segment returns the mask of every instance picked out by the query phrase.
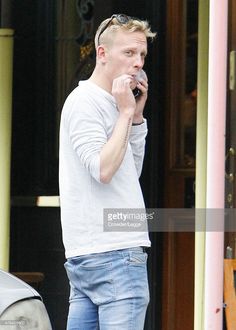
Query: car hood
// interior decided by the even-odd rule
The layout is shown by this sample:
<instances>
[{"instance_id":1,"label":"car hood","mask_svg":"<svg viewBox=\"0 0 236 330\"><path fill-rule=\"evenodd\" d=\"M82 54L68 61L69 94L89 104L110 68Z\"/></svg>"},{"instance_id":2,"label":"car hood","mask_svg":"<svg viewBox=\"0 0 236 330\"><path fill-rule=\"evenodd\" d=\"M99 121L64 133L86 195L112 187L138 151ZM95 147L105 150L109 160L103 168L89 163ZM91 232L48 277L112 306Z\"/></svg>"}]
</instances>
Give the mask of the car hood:
<instances>
[{"instance_id":1,"label":"car hood","mask_svg":"<svg viewBox=\"0 0 236 330\"><path fill-rule=\"evenodd\" d=\"M38 292L35 290L30 286L21 280L11 274L4 271L0 269L0 315L11 305L18 301L25 299L34 298L42 300L42 299Z\"/></svg>"}]
</instances>

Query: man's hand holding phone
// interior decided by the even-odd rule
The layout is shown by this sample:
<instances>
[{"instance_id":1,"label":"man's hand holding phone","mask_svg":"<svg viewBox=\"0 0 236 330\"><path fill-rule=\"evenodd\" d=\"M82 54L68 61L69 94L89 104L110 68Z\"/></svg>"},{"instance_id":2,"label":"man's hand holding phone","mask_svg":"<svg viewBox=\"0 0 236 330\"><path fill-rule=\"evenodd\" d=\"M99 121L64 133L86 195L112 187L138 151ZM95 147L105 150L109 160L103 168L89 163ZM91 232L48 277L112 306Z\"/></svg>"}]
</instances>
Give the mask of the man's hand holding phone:
<instances>
[{"instance_id":1,"label":"man's hand holding phone","mask_svg":"<svg viewBox=\"0 0 236 330\"><path fill-rule=\"evenodd\" d=\"M112 89L112 95L116 98L118 108L120 112L127 111L131 113L133 117L133 122L134 124L143 122L143 110L147 99L148 83L147 76L144 70L140 70L135 77L133 76L124 74L114 79Z\"/></svg>"},{"instance_id":2,"label":"man's hand holding phone","mask_svg":"<svg viewBox=\"0 0 236 330\"><path fill-rule=\"evenodd\" d=\"M143 121L143 112L145 104L147 99L148 91L148 79L146 74L144 70L141 69L136 76L137 83L136 87L133 91L134 96L136 100L136 108L133 119L133 124L141 124Z\"/></svg>"},{"instance_id":3,"label":"man's hand holding phone","mask_svg":"<svg viewBox=\"0 0 236 330\"><path fill-rule=\"evenodd\" d=\"M141 69L137 74L135 77L136 82L137 84L135 88L133 89L133 93L135 98L139 97L141 94L141 90L137 87L139 83L140 85L142 81L142 80L147 81L147 76L144 70Z\"/></svg>"}]
</instances>

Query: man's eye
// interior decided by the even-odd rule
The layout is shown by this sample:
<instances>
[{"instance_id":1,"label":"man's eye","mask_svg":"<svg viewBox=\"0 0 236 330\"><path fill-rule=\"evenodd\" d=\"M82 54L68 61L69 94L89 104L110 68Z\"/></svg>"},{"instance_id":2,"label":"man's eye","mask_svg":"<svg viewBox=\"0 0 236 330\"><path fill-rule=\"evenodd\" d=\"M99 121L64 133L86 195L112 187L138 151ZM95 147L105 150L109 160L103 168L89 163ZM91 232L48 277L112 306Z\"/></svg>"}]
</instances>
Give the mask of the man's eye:
<instances>
[{"instance_id":1,"label":"man's eye","mask_svg":"<svg viewBox=\"0 0 236 330\"><path fill-rule=\"evenodd\" d=\"M126 53L129 57L130 56L132 55L132 51L126 51Z\"/></svg>"}]
</instances>

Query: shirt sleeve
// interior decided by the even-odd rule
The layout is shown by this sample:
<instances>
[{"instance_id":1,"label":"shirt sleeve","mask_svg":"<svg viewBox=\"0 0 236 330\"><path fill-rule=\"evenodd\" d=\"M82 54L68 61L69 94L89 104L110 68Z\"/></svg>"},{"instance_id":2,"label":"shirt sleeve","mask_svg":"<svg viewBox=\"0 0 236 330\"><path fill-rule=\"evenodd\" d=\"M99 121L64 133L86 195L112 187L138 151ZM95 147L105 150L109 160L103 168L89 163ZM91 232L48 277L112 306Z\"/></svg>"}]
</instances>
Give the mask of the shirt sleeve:
<instances>
[{"instance_id":1,"label":"shirt sleeve","mask_svg":"<svg viewBox=\"0 0 236 330\"><path fill-rule=\"evenodd\" d=\"M80 104L78 109L75 105L68 117L68 128L69 136L72 146L79 158L82 164L87 170L94 179L100 182L100 152L102 148L107 141L107 136L104 123L102 118L98 111L91 106L87 104Z\"/></svg>"},{"instance_id":2,"label":"shirt sleeve","mask_svg":"<svg viewBox=\"0 0 236 330\"><path fill-rule=\"evenodd\" d=\"M138 125L132 126L129 141L131 146L134 159L137 173L139 178L140 177L142 170L144 156L145 150L146 136L148 131L147 127L147 123L146 119L144 119L144 123L140 125Z\"/></svg>"}]
</instances>

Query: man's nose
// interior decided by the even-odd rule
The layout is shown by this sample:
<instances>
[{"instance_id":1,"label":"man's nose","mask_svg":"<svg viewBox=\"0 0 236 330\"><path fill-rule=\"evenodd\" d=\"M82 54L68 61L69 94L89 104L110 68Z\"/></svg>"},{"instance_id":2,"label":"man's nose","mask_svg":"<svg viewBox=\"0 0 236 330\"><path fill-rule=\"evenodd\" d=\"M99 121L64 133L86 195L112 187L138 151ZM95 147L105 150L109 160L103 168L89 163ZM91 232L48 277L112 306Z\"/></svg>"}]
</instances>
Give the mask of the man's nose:
<instances>
[{"instance_id":1,"label":"man's nose","mask_svg":"<svg viewBox=\"0 0 236 330\"><path fill-rule=\"evenodd\" d=\"M143 57L139 55L137 55L135 59L135 65L134 63L135 67L142 69L141 68L143 67L144 63Z\"/></svg>"}]
</instances>

